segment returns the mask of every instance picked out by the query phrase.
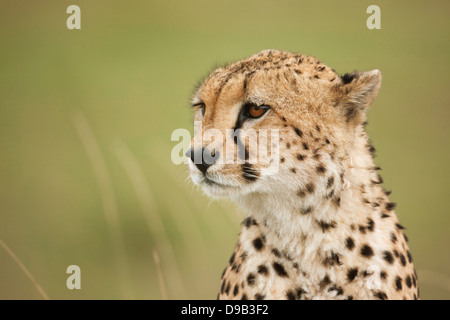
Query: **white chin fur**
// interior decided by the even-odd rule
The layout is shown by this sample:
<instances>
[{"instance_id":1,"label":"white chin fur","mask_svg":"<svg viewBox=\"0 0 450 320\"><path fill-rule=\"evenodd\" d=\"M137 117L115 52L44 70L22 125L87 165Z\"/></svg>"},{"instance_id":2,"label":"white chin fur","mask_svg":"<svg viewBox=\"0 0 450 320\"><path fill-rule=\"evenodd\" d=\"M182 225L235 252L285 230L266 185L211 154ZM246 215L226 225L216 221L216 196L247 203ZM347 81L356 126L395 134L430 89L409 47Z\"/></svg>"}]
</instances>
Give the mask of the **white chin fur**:
<instances>
[{"instance_id":1,"label":"white chin fur","mask_svg":"<svg viewBox=\"0 0 450 320\"><path fill-rule=\"evenodd\" d=\"M253 192L255 188L255 182L248 185L244 185L238 184L234 181L219 181L225 185L221 185L212 183L208 183L205 179L203 175L195 166L191 161L189 164L190 177L194 184L202 188L203 192L209 196L213 198L227 198L239 195L242 195Z\"/></svg>"},{"instance_id":2,"label":"white chin fur","mask_svg":"<svg viewBox=\"0 0 450 320\"><path fill-rule=\"evenodd\" d=\"M204 193L213 198L227 198L238 194L242 194L246 193L245 188L238 187L224 186L217 185L210 183L206 182L202 174L195 172L191 172L190 177L197 186L201 187Z\"/></svg>"},{"instance_id":3,"label":"white chin fur","mask_svg":"<svg viewBox=\"0 0 450 320\"><path fill-rule=\"evenodd\" d=\"M203 191L209 196L213 198L227 198L231 196L234 192L231 190L227 188L223 188L218 186L212 186L204 184L201 185Z\"/></svg>"}]
</instances>

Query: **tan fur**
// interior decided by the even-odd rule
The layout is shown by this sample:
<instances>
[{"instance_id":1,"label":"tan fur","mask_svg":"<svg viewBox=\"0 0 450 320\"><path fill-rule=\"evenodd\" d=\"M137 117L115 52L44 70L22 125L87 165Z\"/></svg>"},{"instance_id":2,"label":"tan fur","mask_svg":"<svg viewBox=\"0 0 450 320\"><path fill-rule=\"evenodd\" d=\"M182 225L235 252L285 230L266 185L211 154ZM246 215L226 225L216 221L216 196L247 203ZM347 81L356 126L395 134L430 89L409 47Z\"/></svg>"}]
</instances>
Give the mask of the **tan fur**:
<instances>
[{"instance_id":1,"label":"tan fur","mask_svg":"<svg viewBox=\"0 0 450 320\"><path fill-rule=\"evenodd\" d=\"M203 130L215 128L224 134L235 126L240 110L245 103L271 106L262 118L245 121L242 126L243 132L249 129L278 129L280 134L280 154L270 154L271 159L280 161L279 171L275 174L268 171L267 167L258 163L250 167L257 176L254 180L245 178L242 164L214 164L207 169L206 177L218 183L208 183L194 164L190 162L191 178L208 194L214 197L227 196L248 211L248 216L244 222L232 257L223 274L219 299L418 299L417 278L403 231L394 212L394 207L383 188L370 151L371 146L364 129L366 110L377 94L381 83L380 71L356 72L342 77L313 57L274 50L266 50L253 56L215 71L202 83L193 99L194 104L201 102L205 105L204 117L198 109L194 119L202 122ZM219 149L225 141L203 141L202 147L209 149ZM226 149L226 153L237 157L237 147ZM199 132L194 140L203 138Z\"/></svg>"}]
</instances>

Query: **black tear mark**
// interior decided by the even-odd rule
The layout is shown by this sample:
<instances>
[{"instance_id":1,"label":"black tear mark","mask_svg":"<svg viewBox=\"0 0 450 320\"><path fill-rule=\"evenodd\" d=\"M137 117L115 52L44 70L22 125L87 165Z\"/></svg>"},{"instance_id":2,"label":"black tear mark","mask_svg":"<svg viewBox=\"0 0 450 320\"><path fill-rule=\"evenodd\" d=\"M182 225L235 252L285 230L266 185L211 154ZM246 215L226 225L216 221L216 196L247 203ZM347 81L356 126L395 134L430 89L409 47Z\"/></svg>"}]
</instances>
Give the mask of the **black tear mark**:
<instances>
[{"instance_id":1,"label":"black tear mark","mask_svg":"<svg viewBox=\"0 0 450 320\"><path fill-rule=\"evenodd\" d=\"M242 175L245 180L249 182L253 182L257 180L259 178L260 174L256 169L254 169L252 164L243 164L242 167L243 174Z\"/></svg>"}]
</instances>

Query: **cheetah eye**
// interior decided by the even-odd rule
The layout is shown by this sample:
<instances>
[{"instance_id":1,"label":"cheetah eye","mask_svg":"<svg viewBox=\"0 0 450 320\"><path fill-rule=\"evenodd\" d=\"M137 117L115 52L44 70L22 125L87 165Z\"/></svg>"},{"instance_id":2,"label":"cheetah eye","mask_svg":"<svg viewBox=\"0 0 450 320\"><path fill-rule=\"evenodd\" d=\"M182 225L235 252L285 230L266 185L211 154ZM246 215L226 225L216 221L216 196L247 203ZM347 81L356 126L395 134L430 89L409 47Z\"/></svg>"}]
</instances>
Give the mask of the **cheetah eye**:
<instances>
[{"instance_id":1,"label":"cheetah eye","mask_svg":"<svg viewBox=\"0 0 450 320\"><path fill-rule=\"evenodd\" d=\"M266 113L269 108L270 110L270 107L265 105L257 106L258 105L249 104L246 108L244 114L247 118L251 118L254 119L259 118Z\"/></svg>"},{"instance_id":2,"label":"cheetah eye","mask_svg":"<svg viewBox=\"0 0 450 320\"><path fill-rule=\"evenodd\" d=\"M197 103L192 106L198 109L196 110L200 109L202 117L203 115L204 117L205 111L205 104L201 102L199 103Z\"/></svg>"}]
</instances>

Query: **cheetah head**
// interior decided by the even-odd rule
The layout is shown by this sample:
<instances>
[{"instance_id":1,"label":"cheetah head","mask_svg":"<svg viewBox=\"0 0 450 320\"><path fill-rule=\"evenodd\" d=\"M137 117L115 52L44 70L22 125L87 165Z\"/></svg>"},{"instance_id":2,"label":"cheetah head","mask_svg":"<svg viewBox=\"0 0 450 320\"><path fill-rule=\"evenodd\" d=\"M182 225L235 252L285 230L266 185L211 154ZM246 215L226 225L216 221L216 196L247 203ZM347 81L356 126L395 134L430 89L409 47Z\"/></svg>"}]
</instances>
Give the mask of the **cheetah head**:
<instances>
[{"instance_id":1,"label":"cheetah head","mask_svg":"<svg viewBox=\"0 0 450 320\"><path fill-rule=\"evenodd\" d=\"M244 196L250 194L296 193L301 196L311 193L327 195L329 183L338 183L343 164L348 158L359 137L364 136L365 111L377 94L381 81L380 71L355 72L342 76L313 57L274 50L266 50L248 58L215 70L199 86L192 101L195 112L195 134L187 154L191 179L211 196Z\"/></svg>"}]
</instances>

